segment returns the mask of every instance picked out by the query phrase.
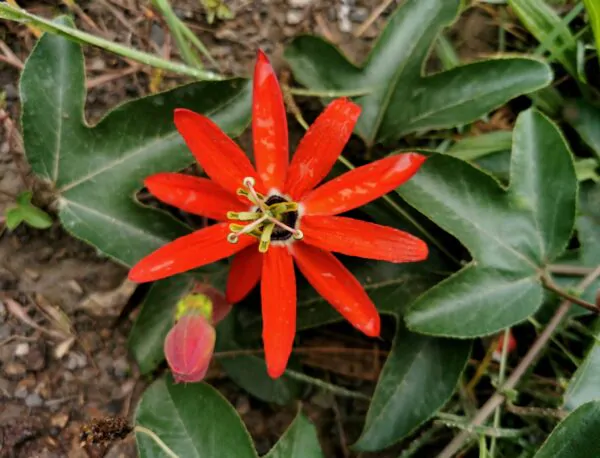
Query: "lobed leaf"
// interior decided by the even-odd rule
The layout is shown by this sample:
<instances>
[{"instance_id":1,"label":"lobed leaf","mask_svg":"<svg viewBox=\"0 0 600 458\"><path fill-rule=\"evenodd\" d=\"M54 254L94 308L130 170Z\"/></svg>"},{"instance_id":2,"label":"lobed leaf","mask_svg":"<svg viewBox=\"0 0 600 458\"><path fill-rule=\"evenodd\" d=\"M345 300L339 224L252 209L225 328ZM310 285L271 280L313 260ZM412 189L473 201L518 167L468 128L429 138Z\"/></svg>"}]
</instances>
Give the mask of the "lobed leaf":
<instances>
[{"instance_id":1,"label":"lobed leaf","mask_svg":"<svg viewBox=\"0 0 600 458\"><path fill-rule=\"evenodd\" d=\"M85 84L83 56L80 45L61 37L46 34L39 40L25 66L19 83L23 107L22 122L25 151L34 173L52 184L58 199L60 220L69 232L93 245L106 254L126 265L131 265L148 253L188 230L169 215L139 205L133 196L143 185L144 177L160 171L176 171L190 164L193 160L171 121L174 108L188 108L209 116L230 134L240 132L248 123L250 112L250 90L247 80L235 79L226 81L193 83L173 90L128 102L110 112L94 126L89 126L84 119ZM73 25L69 19L61 18L61 24Z\"/></svg>"},{"instance_id":2,"label":"lobed leaf","mask_svg":"<svg viewBox=\"0 0 600 458\"><path fill-rule=\"evenodd\" d=\"M353 98L363 109L355 130L368 145L397 139L411 132L450 127L470 122L519 95L535 91L548 85L553 77L546 63L527 57L505 57L485 60L458 67L432 75L423 75L424 63L439 32L455 20L459 10L460 0L406 0L390 18L387 25L363 65L359 66L352 63L334 46L321 38L306 36L295 38L285 51L285 57L298 81L313 90L369 91L366 95Z\"/></svg>"},{"instance_id":3,"label":"lobed leaf","mask_svg":"<svg viewBox=\"0 0 600 458\"><path fill-rule=\"evenodd\" d=\"M538 309L543 299L540 277L545 267L564 251L573 230L577 195L577 183L572 156L561 133L551 121L533 109L519 115L513 135L510 188L506 191L490 176L468 164L450 156L442 155L431 157L415 177L398 189L398 193L410 204L461 241L473 256L473 260L463 269L426 292L415 302L405 317L409 328L422 333L458 337L474 337L493 333L524 320Z\"/></svg>"}]
</instances>

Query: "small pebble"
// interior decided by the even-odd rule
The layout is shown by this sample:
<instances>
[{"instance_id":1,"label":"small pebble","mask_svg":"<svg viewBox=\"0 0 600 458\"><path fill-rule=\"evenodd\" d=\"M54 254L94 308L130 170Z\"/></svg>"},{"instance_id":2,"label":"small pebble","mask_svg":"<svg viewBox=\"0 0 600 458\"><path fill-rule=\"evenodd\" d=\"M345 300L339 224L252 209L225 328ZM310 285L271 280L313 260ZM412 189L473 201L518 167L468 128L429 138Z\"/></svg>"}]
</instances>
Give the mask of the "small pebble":
<instances>
[{"instance_id":1,"label":"small pebble","mask_svg":"<svg viewBox=\"0 0 600 458\"><path fill-rule=\"evenodd\" d=\"M0 325L0 340L4 340L8 338L12 334L11 329L11 327L7 324L2 324L4 325Z\"/></svg>"},{"instance_id":2,"label":"small pebble","mask_svg":"<svg viewBox=\"0 0 600 458\"><path fill-rule=\"evenodd\" d=\"M4 373L9 376L16 376L23 375L26 371L26 367L23 363L17 362L12 361L7 363L4 367Z\"/></svg>"},{"instance_id":3,"label":"small pebble","mask_svg":"<svg viewBox=\"0 0 600 458\"><path fill-rule=\"evenodd\" d=\"M30 348L28 343L24 342L25 343L20 343L16 346L14 354L18 357L26 356L29 352Z\"/></svg>"},{"instance_id":4,"label":"small pebble","mask_svg":"<svg viewBox=\"0 0 600 458\"><path fill-rule=\"evenodd\" d=\"M59 413L51 417L50 423L52 427L56 427L62 429L65 427L69 420L69 415L66 413Z\"/></svg>"},{"instance_id":5,"label":"small pebble","mask_svg":"<svg viewBox=\"0 0 600 458\"><path fill-rule=\"evenodd\" d=\"M4 378L0 378L0 396L9 396L9 391L12 385L12 382Z\"/></svg>"},{"instance_id":6,"label":"small pebble","mask_svg":"<svg viewBox=\"0 0 600 458\"><path fill-rule=\"evenodd\" d=\"M31 348L27 355L24 356L23 359L29 371L39 371L43 370L46 366L46 360L44 352L44 349L41 345L37 344Z\"/></svg>"},{"instance_id":7,"label":"small pebble","mask_svg":"<svg viewBox=\"0 0 600 458\"><path fill-rule=\"evenodd\" d=\"M78 369L85 367L87 364L87 358L83 355L76 352L72 352L68 354L68 358L65 365L67 369L72 371Z\"/></svg>"},{"instance_id":8,"label":"small pebble","mask_svg":"<svg viewBox=\"0 0 600 458\"><path fill-rule=\"evenodd\" d=\"M31 408L35 407L39 407L43 405L43 399L36 393L30 393L25 399L25 405Z\"/></svg>"},{"instance_id":9,"label":"small pebble","mask_svg":"<svg viewBox=\"0 0 600 458\"><path fill-rule=\"evenodd\" d=\"M40 277L40 273L39 272L32 269L26 268L23 271L24 276L33 281L37 281Z\"/></svg>"},{"instance_id":10,"label":"small pebble","mask_svg":"<svg viewBox=\"0 0 600 458\"><path fill-rule=\"evenodd\" d=\"M303 21L304 15L305 14L301 11L295 10L289 10L286 15L286 22L291 25L296 25Z\"/></svg>"},{"instance_id":11,"label":"small pebble","mask_svg":"<svg viewBox=\"0 0 600 458\"><path fill-rule=\"evenodd\" d=\"M123 358L119 358L113 362L113 367L115 376L119 378L124 378L128 376L130 372L130 366L127 360L126 359L122 357Z\"/></svg>"},{"instance_id":12,"label":"small pebble","mask_svg":"<svg viewBox=\"0 0 600 458\"><path fill-rule=\"evenodd\" d=\"M351 10L349 17L351 21L357 23L361 23L365 21L368 17L369 15L369 11L367 8L363 7L356 7Z\"/></svg>"},{"instance_id":13,"label":"small pebble","mask_svg":"<svg viewBox=\"0 0 600 458\"><path fill-rule=\"evenodd\" d=\"M66 284L67 287L74 293L78 295L83 295L84 291L80 284L76 281L74 279L70 279Z\"/></svg>"},{"instance_id":14,"label":"small pebble","mask_svg":"<svg viewBox=\"0 0 600 458\"><path fill-rule=\"evenodd\" d=\"M18 386L15 391L14 393L14 397L19 399L23 399L27 397L29 393L28 392L27 387L23 386Z\"/></svg>"},{"instance_id":15,"label":"small pebble","mask_svg":"<svg viewBox=\"0 0 600 458\"><path fill-rule=\"evenodd\" d=\"M311 4L314 0L288 0L288 4L293 8L304 8Z\"/></svg>"},{"instance_id":16,"label":"small pebble","mask_svg":"<svg viewBox=\"0 0 600 458\"><path fill-rule=\"evenodd\" d=\"M251 409L250 404L248 397L242 395L237 399L236 404L236 408L237 412L241 415L247 414Z\"/></svg>"},{"instance_id":17,"label":"small pebble","mask_svg":"<svg viewBox=\"0 0 600 458\"><path fill-rule=\"evenodd\" d=\"M6 97L7 100L12 101L18 99L19 95L17 90L15 86L11 83L8 84L4 86L4 90Z\"/></svg>"}]
</instances>

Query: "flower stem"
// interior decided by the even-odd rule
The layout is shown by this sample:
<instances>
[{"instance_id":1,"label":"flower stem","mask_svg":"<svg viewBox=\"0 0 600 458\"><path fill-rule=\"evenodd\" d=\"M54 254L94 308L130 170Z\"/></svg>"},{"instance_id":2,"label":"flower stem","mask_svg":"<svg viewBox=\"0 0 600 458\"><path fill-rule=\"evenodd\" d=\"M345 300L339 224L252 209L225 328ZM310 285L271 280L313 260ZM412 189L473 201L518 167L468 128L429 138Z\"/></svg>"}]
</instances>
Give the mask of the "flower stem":
<instances>
[{"instance_id":1,"label":"flower stem","mask_svg":"<svg viewBox=\"0 0 600 458\"><path fill-rule=\"evenodd\" d=\"M0 3L0 18L34 26L46 32L52 33L83 44L87 44L101 48L113 53L153 67L185 75L196 78L200 80L221 80L225 79L222 75L188 66L184 64L171 62L151 54L133 49L128 47L50 20L32 14L23 9L14 7L6 3Z\"/></svg>"}]
</instances>

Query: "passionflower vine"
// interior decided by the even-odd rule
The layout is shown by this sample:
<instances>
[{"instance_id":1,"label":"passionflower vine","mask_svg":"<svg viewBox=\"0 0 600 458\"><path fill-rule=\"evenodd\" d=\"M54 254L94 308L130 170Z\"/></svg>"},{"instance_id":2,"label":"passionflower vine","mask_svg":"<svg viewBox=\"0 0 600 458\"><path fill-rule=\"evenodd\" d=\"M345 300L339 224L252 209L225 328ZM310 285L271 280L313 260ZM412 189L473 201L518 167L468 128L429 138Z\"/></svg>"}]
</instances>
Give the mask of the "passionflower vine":
<instances>
[{"instance_id":1,"label":"passionflower vine","mask_svg":"<svg viewBox=\"0 0 600 458\"><path fill-rule=\"evenodd\" d=\"M309 128L289 163L287 120L281 91L275 74L266 56L259 51L254 73L252 123L255 169L243 151L207 117L184 109L175 110L175 125L198 162L210 179L201 178L174 173L161 173L146 178L145 184L149 191L160 200L188 212L215 219L218 223L177 239L145 257L130 270L129 279L140 282L153 281L205 265L234 255L226 288L226 299L232 303L241 301L261 279L263 338L268 374L275 379L284 372L291 352L296 328L296 288L294 262L319 294L353 325L368 336L378 336L380 332L380 317L374 305L359 282L331 252L397 263L424 260L429 253L426 244L418 238L396 229L337 215L361 206L395 189L415 174L426 159L423 155L412 153L394 155L355 169L318 187L331 169L349 138L360 114L360 107L345 98L334 100Z\"/></svg>"}]
</instances>

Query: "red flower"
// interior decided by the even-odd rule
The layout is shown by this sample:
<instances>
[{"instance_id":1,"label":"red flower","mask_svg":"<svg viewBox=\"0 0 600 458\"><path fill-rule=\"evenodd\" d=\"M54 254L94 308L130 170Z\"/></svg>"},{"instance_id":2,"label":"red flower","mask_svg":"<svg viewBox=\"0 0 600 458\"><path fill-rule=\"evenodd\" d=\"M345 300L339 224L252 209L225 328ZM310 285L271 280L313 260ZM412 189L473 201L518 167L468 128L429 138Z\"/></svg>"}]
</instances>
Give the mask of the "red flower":
<instances>
[{"instance_id":1,"label":"red flower","mask_svg":"<svg viewBox=\"0 0 600 458\"><path fill-rule=\"evenodd\" d=\"M293 261L312 285L340 314L368 336L379 336L381 319L374 305L358 281L331 252L397 263L424 260L428 254L427 244L410 234L391 228L335 215L357 208L393 190L416 173L426 158L416 153L394 155L355 169L314 189L328 174L349 138L360 113L360 107L344 98L333 101L317 119L304 136L289 164L287 122L281 91L275 74L266 56L259 51L254 77L252 124L256 170L238 146L207 117L182 109L175 111L175 125L202 168L211 179L200 178L173 173L163 173L147 177L145 183L150 192L162 201L189 212L215 219L221 222L173 241L143 259L130 270L129 279L141 282L156 280L202 266L235 254L230 270L226 292L227 300L233 304L245 297L261 278L263 337L268 373L276 379L284 372L292 348L296 325L296 288Z\"/></svg>"}]
</instances>

